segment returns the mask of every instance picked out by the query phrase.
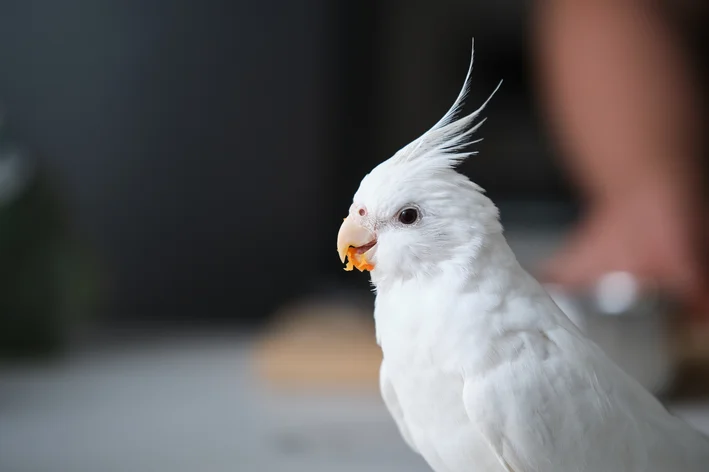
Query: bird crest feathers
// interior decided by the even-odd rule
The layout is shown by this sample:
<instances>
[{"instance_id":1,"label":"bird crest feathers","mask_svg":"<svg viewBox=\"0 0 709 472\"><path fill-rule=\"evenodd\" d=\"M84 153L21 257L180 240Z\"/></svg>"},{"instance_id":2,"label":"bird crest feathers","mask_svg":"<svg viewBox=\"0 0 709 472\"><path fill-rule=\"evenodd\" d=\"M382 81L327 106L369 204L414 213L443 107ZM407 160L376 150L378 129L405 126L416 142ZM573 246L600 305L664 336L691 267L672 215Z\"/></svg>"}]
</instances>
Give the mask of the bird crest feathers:
<instances>
[{"instance_id":1,"label":"bird crest feathers","mask_svg":"<svg viewBox=\"0 0 709 472\"><path fill-rule=\"evenodd\" d=\"M435 125L418 138L401 149L392 157L392 161L399 163L415 162L436 167L454 167L466 158L478 153L474 151L466 151L466 147L482 140L469 141L470 137L478 130L485 120L473 123L500 87L502 80L483 104L475 111L465 116L457 118L469 92L470 82L474 59L474 39L473 42L470 63L463 86L452 106Z\"/></svg>"}]
</instances>

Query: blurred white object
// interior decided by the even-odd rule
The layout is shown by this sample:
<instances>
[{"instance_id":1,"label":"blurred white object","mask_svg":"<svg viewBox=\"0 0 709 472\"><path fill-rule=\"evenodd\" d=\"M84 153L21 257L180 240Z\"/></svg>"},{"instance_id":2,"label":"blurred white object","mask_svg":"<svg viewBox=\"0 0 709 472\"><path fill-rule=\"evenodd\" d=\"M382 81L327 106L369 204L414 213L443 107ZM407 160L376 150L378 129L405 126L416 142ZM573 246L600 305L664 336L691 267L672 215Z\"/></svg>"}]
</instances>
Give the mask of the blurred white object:
<instances>
[{"instance_id":1,"label":"blurred white object","mask_svg":"<svg viewBox=\"0 0 709 472\"><path fill-rule=\"evenodd\" d=\"M0 206L11 201L19 195L31 179L34 170L30 159L16 147L6 141L5 124L5 113L0 105Z\"/></svg>"},{"instance_id":2,"label":"blurred white object","mask_svg":"<svg viewBox=\"0 0 709 472\"><path fill-rule=\"evenodd\" d=\"M641 283L631 274L626 272L611 272L602 277L591 290L584 294L571 294L564 291L562 287L549 284L546 288L554 300L573 322L605 351L607 355L644 386L656 394L664 393L674 378L675 365L670 348L670 340L667 326L672 304L652 287L641 289Z\"/></svg>"},{"instance_id":3,"label":"blurred white object","mask_svg":"<svg viewBox=\"0 0 709 472\"><path fill-rule=\"evenodd\" d=\"M35 170L33 161L16 147L4 144L0 141L0 205L8 204L20 195L32 179Z\"/></svg>"},{"instance_id":4,"label":"blurred white object","mask_svg":"<svg viewBox=\"0 0 709 472\"><path fill-rule=\"evenodd\" d=\"M631 309L638 301L640 294L640 287L638 282L632 274L625 272L615 272L604 275L598 282L595 288L595 295L598 307L606 314L620 315Z\"/></svg>"}]
</instances>

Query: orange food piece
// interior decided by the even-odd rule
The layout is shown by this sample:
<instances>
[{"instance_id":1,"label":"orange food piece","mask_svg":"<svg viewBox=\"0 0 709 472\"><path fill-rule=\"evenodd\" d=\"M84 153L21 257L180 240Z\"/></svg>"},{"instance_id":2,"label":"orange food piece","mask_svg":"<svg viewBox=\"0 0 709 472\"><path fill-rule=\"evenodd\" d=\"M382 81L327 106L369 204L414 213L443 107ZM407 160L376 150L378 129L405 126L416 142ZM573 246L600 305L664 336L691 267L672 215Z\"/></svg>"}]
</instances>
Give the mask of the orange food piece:
<instances>
[{"instance_id":1,"label":"orange food piece","mask_svg":"<svg viewBox=\"0 0 709 472\"><path fill-rule=\"evenodd\" d=\"M374 269L374 266L368 262L363 254L357 254L356 252L357 248L350 246L347 252L347 258L346 267L343 269L346 271L352 271L355 267L361 272L366 271L364 270L370 271Z\"/></svg>"}]
</instances>

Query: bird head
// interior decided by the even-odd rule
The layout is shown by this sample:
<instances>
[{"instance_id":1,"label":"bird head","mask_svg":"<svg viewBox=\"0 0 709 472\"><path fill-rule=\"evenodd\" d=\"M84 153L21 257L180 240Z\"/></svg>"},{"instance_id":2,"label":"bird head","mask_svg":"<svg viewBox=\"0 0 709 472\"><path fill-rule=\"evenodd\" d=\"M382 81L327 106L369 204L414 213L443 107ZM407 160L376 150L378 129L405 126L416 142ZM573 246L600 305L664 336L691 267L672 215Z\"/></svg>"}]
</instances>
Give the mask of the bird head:
<instances>
[{"instance_id":1,"label":"bird head","mask_svg":"<svg viewBox=\"0 0 709 472\"><path fill-rule=\"evenodd\" d=\"M407 278L436 271L448 263L456 263L475 256L476 249L483 245L488 234L501 231L497 208L484 194L482 189L456 170L457 165L475 152L466 151L466 146L475 143L469 139L485 120L475 123L477 117L500 86L501 82L481 107L467 116L457 118L468 91L473 62L472 58L462 89L450 110L428 131L372 170L362 181L338 233L337 247L341 262L347 262L345 270L371 271L373 282L387 278Z\"/></svg>"}]
</instances>

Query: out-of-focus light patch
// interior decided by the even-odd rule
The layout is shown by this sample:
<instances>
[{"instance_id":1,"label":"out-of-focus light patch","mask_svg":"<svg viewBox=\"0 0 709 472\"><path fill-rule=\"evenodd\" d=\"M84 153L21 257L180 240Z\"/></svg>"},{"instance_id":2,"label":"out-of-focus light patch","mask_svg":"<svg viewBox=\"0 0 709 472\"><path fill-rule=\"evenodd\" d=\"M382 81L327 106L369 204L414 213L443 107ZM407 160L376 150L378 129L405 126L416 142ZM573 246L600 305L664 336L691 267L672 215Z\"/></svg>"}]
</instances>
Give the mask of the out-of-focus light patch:
<instances>
[{"instance_id":1,"label":"out-of-focus light patch","mask_svg":"<svg viewBox=\"0 0 709 472\"><path fill-rule=\"evenodd\" d=\"M23 154L19 149L11 147L3 148L0 142L0 205L8 204L20 195L30 180L33 173L33 169L30 159Z\"/></svg>"},{"instance_id":2,"label":"out-of-focus light patch","mask_svg":"<svg viewBox=\"0 0 709 472\"><path fill-rule=\"evenodd\" d=\"M596 302L599 308L606 314L618 315L627 311L637 302L639 295L639 286L638 282L634 276L627 272L615 272L604 275L598 282L595 290Z\"/></svg>"}]
</instances>

